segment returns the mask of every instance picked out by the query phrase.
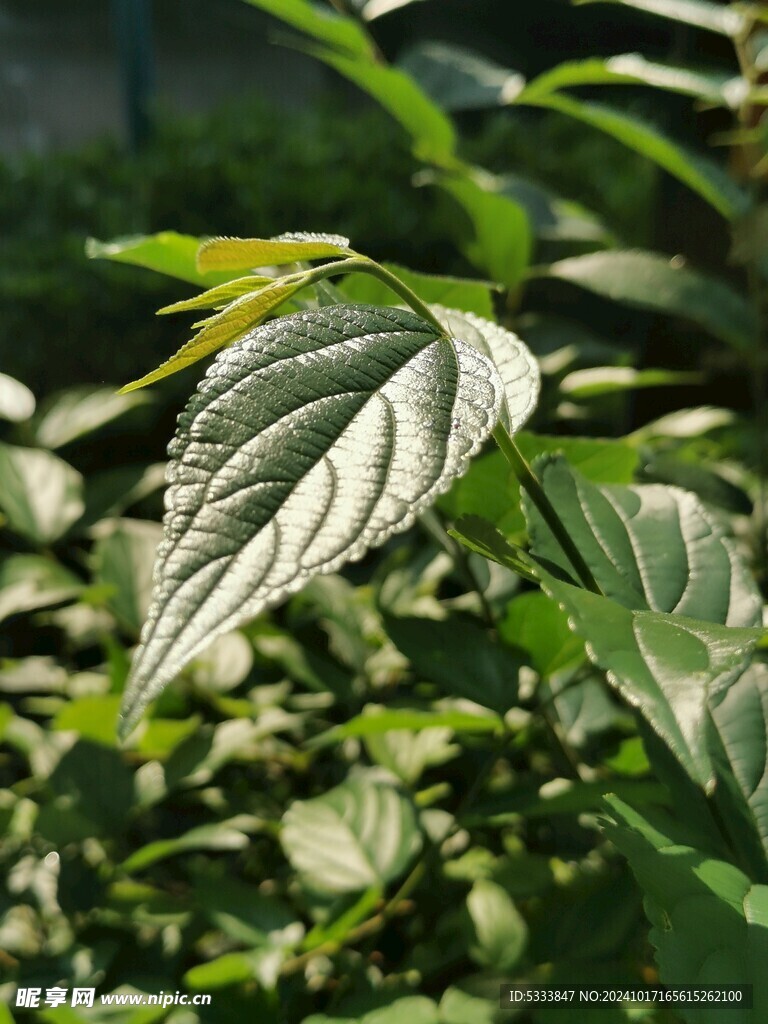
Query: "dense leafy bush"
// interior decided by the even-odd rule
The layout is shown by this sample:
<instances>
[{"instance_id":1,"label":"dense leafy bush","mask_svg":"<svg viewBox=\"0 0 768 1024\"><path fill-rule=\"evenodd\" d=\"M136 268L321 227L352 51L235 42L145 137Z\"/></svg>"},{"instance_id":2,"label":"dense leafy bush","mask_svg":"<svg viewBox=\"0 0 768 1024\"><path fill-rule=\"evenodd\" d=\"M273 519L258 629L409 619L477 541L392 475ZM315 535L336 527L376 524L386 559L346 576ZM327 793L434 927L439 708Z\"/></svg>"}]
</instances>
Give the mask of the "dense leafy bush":
<instances>
[{"instance_id":1,"label":"dense leafy bush","mask_svg":"<svg viewBox=\"0 0 768 1024\"><path fill-rule=\"evenodd\" d=\"M729 1009L732 1021L762 1020L768 1000L762 964L767 922L765 601L758 584L765 544L761 415L697 405L615 438L588 436L607 424L620 435L628 393L683 381L670 365L633 367L638 353L599 338L577 319L589 307L565 301L556 319L540 284L577 290L670 320L673 337L687 320L708 338L708 355L761 382L763 265L753 226L762 216L734 181L632 117L574 99L565 87L628 80L761 104L745 13L698 3L652 5L736 38L748 87L643 62L592 61L530 84L455 51L435 53L405 74L382 64L357 16L339 17L301 0L251 0L309 34L316 53L373 95L412 135L423 181L439 185L464 259L490 278L440 277L375 263L337 234L205 241L173 232L90 246L90 254L160 271L206 289L162 312L211 311L177 355L117 396L107 391L63 395L36 414L30 393L4 378L0 408L10 422L0 453L4 521L0 613L10 624L0 717L9 785L0 796L8 838L0 854L6 889L0 931L7 988L92 985L100 992L212 992L211 1007L126 1010L124 1019L413 1022L472 1024L511 1018L498 1004L500 982L581 983L636 989L649 982L754 985L754 1010ZM735 226L735 255L748 266L753 306L733 284L656 253L622 249L600 218L528 181L486 172L460 159L452 124L409 75L414 73L439 97L543 105L607 131L673 173ZM163 542L150 584L161 527L149 518L160 481L158 466L117 467L84 477L75 469L110 431L146 410L138 390L222 348L181 418L172 448ZM648 1006L590 1010L538 1007L513 1017L533 1021L721 1021L721 1008ZM101 1020L99 1009L18 1010L19 1019Z\"/></svg>"}]
</instances>

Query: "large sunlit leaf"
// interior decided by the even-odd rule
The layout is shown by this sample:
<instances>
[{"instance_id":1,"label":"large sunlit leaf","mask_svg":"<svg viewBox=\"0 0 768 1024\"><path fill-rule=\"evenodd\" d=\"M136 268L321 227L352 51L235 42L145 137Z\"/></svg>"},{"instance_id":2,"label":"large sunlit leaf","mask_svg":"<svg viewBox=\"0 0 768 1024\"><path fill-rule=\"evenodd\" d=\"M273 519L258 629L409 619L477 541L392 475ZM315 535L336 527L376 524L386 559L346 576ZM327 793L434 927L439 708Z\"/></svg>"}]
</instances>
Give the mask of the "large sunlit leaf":
<instances>
[{"instance_id":1,"label":"large sunlit leaf","mask_svg":"<svg viewBox=\"0 0 768 1024\"><path fill-rule=\"evenodd\" d=\"M654 126L630 114L595 103L585 102L560 93L552 93L527 99L522 93L518 102L558 111L608 134L627 147L653 162L698 194L727 219L732 220L744 213L748 206L748 200L742 191L717 164L687 150L678 143L668 138Z\"/></svg>"},{"instance_id":2,"label":"large sunlit leaf","mask_svg":"<svg viewBox=\"0 0 768 1024\"><path fill-rule=\"evenodd\" d=\"M610 796L607 801L613 821L606 826L609 837L626 857L644 893L646 912L653 926L649 937L655 949L662 983L701 986L752 985L753 1007L747 1010L731 1003L726 1014L719 1006L687 1004L681 1016L689 1024L721 1024L725 1016L736 1024L745 1024L764 1019L768 1013L768 984L763 966L768 945L768 886L752 884L749 878L734 865L715 858L691 846L679 824L661 816L646 819L618 798Z\"/></svg>"},{"instance_id":3,"label":"large sunlit leaf","mask_svg":"<svg viewBox=\"0 0 768 1024\"><path fill-rule=\"evenodd\" d=\"M452 337L457 337L470 344L494 363L499 372L504 388L504 399L501 410L500 420L510 432L517 432L529 418L537 404L540 388L540 374L538 364L529 349L517 336L489 320L464 312L433 304L431 310Z\"/></svg>"},{"instance_id":4,"label":"large sunlit leaf","mask_svg":"<svg viewBox=\"0 0 768 1024\"><path fill-rule=\"evenodd\" d=\"M537 466L545 491L605 595L630 609L670 613L731 626L756 627L762 623L762 601L753 577L715 516L691 493L663 485L601 486L591 483L558 456L538 459ZM578 577L538 512L526 496L524 504L534 554Z\"/></svg>"},{"instance_id":5,"label":"large sunlit leaf","mask_svg":"<svg viewBox=\"0 0 768 1024\"><path fill-rule=\"evenodd\" d=\"M681 261L646 251L618 251L612 250L563 259L549 266L545 275L572 283L618 302L691 320L736 349L747 350L753 346L756 333L756 324L753 312L745 299L725 283L688 267Z\"/></svg>"},{"instance_id":6,"label":"large sunlit leaf","mask_svg":"<svg viewBox=\"0 0 768 1024\"><path fill-rule=\"evenodd\" d=\"M105 243L92 238L86 242L86 253L90 258L111 260L143 267L198 285L209 287L229 280L232 276L230 272L202 273L197 268L197 255L201 240L193 236L183 235L170 231L165 231L154 235L126 237Z\"/></svg>"},{"instance_id":7,"label":"large sunlit leaf","mask_svg":"<svg viewBox=\"0 0 768 1024\"><path fill-rule=\"evenodd\" d=\"M292 865L315 889L330 893L356 892L375 886L382 888L402 874L420 848L421 840L413 805L393 786L371 781L363 777L349 780L315 799L294 802L284 816L280 841Z\"/></svg>"},{"instance_id":8,"label":"large sunlit leaf","mask_svg":"<svg viewBox=\"0 0 768 1024\"><path fill-rule=\"evenodd\" d=\"M331 572L406 527L461 473L497 421L504 390L496 368L465 341L451 340L412 312L364 306L327 307L282 318L256 330L220 354L182 416L172 448L164 539L158 559L154 599L125 697L123 732L131 728L148 702L209 642L300 589L312 575Z\"/></svg>"},{"instance_id":9,"label":"large sunlit leaf","mask_svg":"<svg viewBox=\"0 0 768 1024\"><path fill-rule=\"evenodd\" d=\"M64 461L44 450L0 444L0 506L7 519L9 527L33 542L45 545L57 540L80 518L84 510L82 476Z\"/></svg>"},{"instance_id":10,"label":"large sunlit leaf","mask_svg":"<svg viewBox=\"0 0 768 1024\"><path fill-rule=\"evenodd\" d=\"M572 0L577 6L598 2L614 3L684 24L708 30L720 34L736 37L749 27L748 18L734 7L711 2L711 0Z\"/></svg>"},{"instance_id":11,"label":"large sunlit leaf","mask_svg":"<svg viewBox=\"0 0 768 1024\"><path fill-rule=\"evenodd\" d=\"M215 238L204 242L200 246L197 257L197 265L200 272L245 270L254 268L342 256L350 252L350 240L342 236L306 232L282 235L272 239Z\"/></svg>"}]
</instances>

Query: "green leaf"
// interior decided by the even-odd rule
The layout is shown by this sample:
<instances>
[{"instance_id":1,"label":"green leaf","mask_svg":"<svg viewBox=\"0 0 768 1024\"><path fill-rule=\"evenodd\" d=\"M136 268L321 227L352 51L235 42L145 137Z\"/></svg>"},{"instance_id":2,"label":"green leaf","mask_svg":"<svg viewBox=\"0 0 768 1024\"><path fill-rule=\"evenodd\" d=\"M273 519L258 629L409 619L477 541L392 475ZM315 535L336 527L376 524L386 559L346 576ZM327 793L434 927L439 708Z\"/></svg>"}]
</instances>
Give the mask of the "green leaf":
<instances>
[{"instance_id":1,"label":"green leaf","mask_svg":"<svg viewBox=\"0 0 768 1024\"><path fill-rule=\"evenodd\" d=\"M743 820L751 834L759 837L765 855L768 856L768 665L757 663L748 668L727 690L715 695L711 703L712 726L717 736L722 752L722 770L729 777L724 781L728 791L728 799L736 815Z\"/></svg>"},{"instance_id":2,"label":"green leaf","mask_svg":"<svg viewBox=\"0 0 768 1024\"><path fill-rule=\"evenodd\" d=\"M33 393L21 382L6 374L0 372L0 419L16 423L23 422L31 417L35 409L35 399Z\"/></svg>"},{"instance_id":3,"label":"green leaf","mask_svg":"<svg viewBox=\"0 0 768 1024\"><path fill-rule=\"evenodd\" d=\"M546 493L604 593L627 608L669 613L731 626L748 627L759 626L762 621L762 601L751 574L717 520L691 493L662 485L598 486L587 481L561 458L547 456L536 463ZM577 577L544 521L526 496L524 506L529 525L533 554Z\"/></svg>"},{"instance_id":4,"label":"green leaf","mask_svg":"<svg viewBox=\"0 0 768 1024\"><path fill-rule=\"evenodd\" d=\"M216 238L202 242L197 257L197 265L200 272L242 270L261 267L342 256L350 253L350 240L342 236L311 233L285 234L271 239Z\"/></svg>"},{"instance_id":5,"label":"green leaf","mask_svg":"<svg viewBox=\"0 0 768 1024\"><path fill-rule=\"evenodd\" d=\"M483 56L459 46L444 42L428 41L411 46L398 61L399 67L413 77L436 103L447 111L477 110L497 107L515 98L525 85L524 77L501 66Z\"/></svg>"},{"instance_id":6,"label":"green leaf","mask_svg":"<svg viewBox=\"0 0 768 1024\"><path fill-rule=\"evenodd\" d=\"M553 93L526 101L524 92L518 102L560 112L608 134L627 147L653 162L699 195L728 220L733 220L745 212L748 204L745 194L731 181L720 167L699 155L690 152L668 138L652 125L632 115L594 103L587 103L559 93Z\"/></svg>"},{"instance_id":7,"label":"green leaf","mask_svg":"<svg viewBox=\"0 0 768 1024\"><path fill-rule=\"evenodd\" d=\"M542 785L532 787L523 783L515 786L512 792L480 801L461 817L462 824L468 827L497 827L516 823L520 817L550 819L555 815L577 815L585 813L594 813L603 809L606 793L617 794L637 805L662 805L669 802L669 791L660 782L631 779L609 779L593 782L584 782L554 777Z\"/></svg>"},{"instance_id":8,"label":"green leaf","mask_svg":"<svg viewBox=\"0 0 768 1024\"><path fill-rule=\"evenodd\" d=\"M501 886L489 880L481 879L474 884L467 898L467 907L474 926L476 943L470 950L470 955L482 967L503 974L514 967L524 952L528 936L527 926L508 894Z\"/></svg>"},{"instance_id":9,"label":"green leaf","mask_svg":"<svg viewBox=\"0 0 768 1024\"><path fill-rule=\"evenodd\" d=\"M245 849L250 842L247 832L253 830L255 820L241 815L211 824L202 825L192 829L177 838L153 841L135 851L120 866L122 871L131 874L141 871L160 861L179 854L195 850L233 851Z\"/></svg>"},{"instance_id":10,"label":"green leaf","mask_svg":"<svg viewBox=\"0 0 768 1024\"><path fill-rule=\"evenodd\" d=\"M498 627L501 638L509 644L525 652L531 660L531 664L541 676L546 677L584 659L584 645L570 630L567 617L555 601L539 591L523 594L513 599L507 607L506 615Z\"/></svg>"},{"instance_id":11,"label":"green leaf","mask_svg":"<svg viewBox=\"0 0 768 1024\"><path fill-rule=\"evenodd\" d=\"M714 784L714 769L706 738L709 701L729 687L747 667L763 630L729 627L686 617L650 611L631 611L614 600L596 595L561 581L539 566L538 571L545 589L567 611L573 630L586 641L590 660L608 674L608 678L628 703L639 710L695 782L710 791Z\"/></svg>"},{"instance_id":12,"label":"green leaf","mask_svg":"<svg viewBox=\"0 0 768 1024\"><path fill-rule=\"evenodd\" d=\"M284 815L280 841L291 864L313 888L326 893L356 892L375 886L384 887L402 875L422 845L412 804L395 787L358 778L352 779L312 800L294 802Z\"/></svg>"},{"instance_id":13,"label":"green leaf","mask_svg":"<svg viewBox=\"0 0 768 1024\"><path fill-rule=\"evenodd\" d=\"M367 57L356 56L325 48L306 46L306 52L326 63L369 95L400 124L412 140L414 153L418 159L444 167L453 166L456 162L455 152L457 143L456 133L450 120L444 114L406 73Z\"/></svg>"},{"instance_id":14,"label":"green leaf","mask_svg":"<svg viewBox=\"0 0 768 1024\"><path fill-rule=\"evenodd\" d=\"M519 285L528 270L532 249L532 238L528 216L521 205L492 187L494 183L492 178L478 180L468 175L462 177L439 175L434 180L437 185L452 196L464 210L471 221L474 237L465 247L466 255L471 262L494 280L510 289Z\"/></svg>"},{"instance_id":15,"label":"green leaf","mask_svg":"<svg viewBox=\"0 0 768 1024\"><path fill-rule=\"evenodd\" d=\"M123 387L121 394L141 388L171 375L211 354L259 323L304 286L303 279L277 280L255 292L247 294L229 304L221 311L198 324L202 329L169 359L155 370Z\"/></svg>"},{"instance_id":16,"label":"green leaf","mask_svg":"<svg viewBox=\"0 0 768 1024\"><path fill-rule=\"evenodd\" d=\"M440 507L456 524L457 532L466 535L467 539L486 547L479 552L521 573L514 545L507 543L499 548L498 540L476 521L481 518L491 522L503 535L523 535L525 523L520 504L520 487L501 452L494 451L474 461L467 475L456 482L447 495L440 499ZM562 451L571 463L590 479L599 482L623 483L631 481L639 461L637 449L622 441L549 436L522 432L516 438L518 446L528 461L545 452ZM530 574L530 567L523 567L522 575Z\"/></svg>"},{"instance_id":17,"label":"green leaf","mask_svg":"<svg viewBox=\"0 0 768 1024\"><path fill-rule=\"evenodd\" d=\"M120 699L118 695L107 694L80 697L65 704L56 715L52 724L52 728L60 731L73 730L82 738L113 747L116 742L116 733Z\"/></svg>"},{"instance_id":18,"label":"green leaf","mask_svg":"<svg viewBox=\"0 0 768 1024\"><path fill-rule=\"evenodd\" d=\"M8 557L0 563L0 621L9 616L73 600L83 590L83 583L79 578L52 559L34 554L16 554Z\"/></svg>"},{"instance_id":19,"label":"green leaf","mask_svg":"<svg viewBox=\"0 0 768 1024\"><path fill-rule=\"evenodd\" d=\"M752 885L749 878L733 865L713 858L690 846L680 835L679 825L667 819L646 819L615 797L606 798L613 820L606 827L609 837L626 857L645 895L645 909L653 927L649 936L655 948L662 983L700 986L753 985L753 1009L730 1008L728 1018L738 1024L764 1019L768 1009L768 986L762 966L768 940L768 886ZM722 1024L723 1014L720 1008L686 1004L684 1015L688 1024Z\"/></svg>"},{"instance_id":20,"label":"green leaf","mask_svg":"<svg viewBox=\"0 0 768 1024\"><path fill-rule=\"evenodd\" d=\"M288 905L275 898L261 893L257 884L249 884L212 867L196 870L193 877L194 904L209 920L227 936L237 942L246 944L250 947L294 945L303 935L303 928Z\"/></svg>"},{"instance_id":21,"label":"green leaf","mask_svg":"<svg viewBox=\"0 0 768 1024\"><path fill-rule=\"evenodd\" d=\"M313 1014L303 1020L302 1024L402 1024L406 1021L410 1024L441 1024L442 1020L438 1013L438 1007L432 1000L422 996L407 996L402 998L398 998L386 1005L359 1016L356 1012L352 1019L345 1012L343 1017L330 1017L323 1014Z\"/></svg>"},{"instance_id":22,"label":"green leaf","mask_svg":"<svg viewBox=\"0 0 768 1024\"><path fill-rule=\"evenodd\" d=\"M235 299L259 290L266 285L273 283L274 278L250 274L244 277L235 279L207 290L189 299L179 301L158 309L157 314L162 315L208 308L219 309L223 308Z\"/></svg>"},{"instance_id":23,"label":"green leaf","mask_svg":"<svg viewBox=\"0 0 768 1024\"><path fill-rule=\"evenodd\" d=\"M545 275L572 283L618 302L690 320L738 350L747 351L753 347L756 331L754 315L744 298L722 282L690 269L679 261L653 253L638 251L592 253L559 261L547 268Z\"/></svg>"},{"instance_id":24,"label":"green leaf","mask_svg":"<svg viewBox=\"0 0 768 1024\"><path fill-rule=\"evenodd\" d=\"M172 447L164 541L159 555L153 604L126 692L124 733L134 725L147 703L208 643L299 590L311 576L332 571L407 527L461 471L496 422L503 388L494 367L466 343L448 339L411 312L362 306L326 307L280 319L253 332L219 356L181 418Z\"/></svg>"},{"instance_id":25,"label":"green leaf","mask_svg":"<svg viewBox=\"0 0 768 1024\"><path fill-rule=\"evenodd\" d=\"M144 395L127 396L118 394L111 388L96 387L85 385L61 392L44 403L34 421L35 441L42 447L55 450L93 432L124 415L130 410L149 401L149 397Z\"/></svg>"},{"instance_id":26,"label":"green leaf","mask_svg":"<svg viewBox=\"0 0 768 1024\"><path fill-rule=\"evenodd\" d=\"M201 273L197 267L197 255L201 239L169 231L165 231L154 235L132 236L105 243L92 238L87 240L86 253L89 258L110 260L144 267L194 284L208 287L230 280L232 275L228 273Z\"/></svg>"},{"instance_id":27,"label":"green leaf","mask_svg":"<svg viewBox=\"0 0 768 1024\"><path fill-rule=\"evenodd\" d=\"M546 97L560 89L579 86L627 84L644 85L690 96L714 105L737 106L743 101L747 85L740 79L727 74L701 71L650 61L635 52L606 58L595 57L563 63L545 72L527 84L522 92L513 99L523 103Z\"/></svg>"},{"instance_id":28,"label":"green leaf","mask_svg":"<svg viewBox=\"0 0 768 1024\"><path fill-rule=\"evenodd\" d=\"M428 767L443 764L460 753L460 748L451 742L452 732L450 728L440 727L432 727L413 732L406 729L392 729L366 736L364 742L371 761L387 769L407 786L412 786L417 782Z\"/></svg>"},{"instance_id":29,"label":"green leaf","mask_svg":"<svg viewBox=\"0 0 768 1024\"><path fill-rule=\"evenodd\" d=\"M678 22L735 38L749 28L749 20L733 6L725 6L705 0L573 0L574 4L579 5L598 2L607 2L614 3Z\"/></svg>"},{"instance_id":30,"label":"green leaf","mask_svg":"<svg viewBox=\"0 0 768 1024\"><path fill-rule=\"evenodd\" d=\"M447 530L448 534L458 540L471 551L512 570L531 582L537 583L537 577L531 572L530 567L522 558L522 550L509 542L493 524L477 515L462 515L457 521L454 528Z\"/></svg>"},{"instance_id":31,"label":"green leaf","mask_svg":"<svg viewBox=\"0 0 768 1024\"><path fill-rule=\"evenodd\" d=\"M338 50L362 56L373 56L373 45L367 33L359 27L353 18L342 17L328 7L302 0L247 0L245 1L288 23L293 27Z\"/></svg>"},{"instance_id":32,"label":"green leaf","mask_svg":"<svg viewBox=\"0 0 768 1024\"><path fill-rule=\"evenodd\" d=\"M0 505L7 518L8 526L34 543L46 545L58 540L83 514L84 504L82 496L83 480L79 473L56 456L44 450L0 444Z\"/></svg>"},{"instance_id":33,"label":"green leaf","mask_svg":"<svg viewBox=\"0 0 768 1024\"><path fill-rule=\"evenodd\" d=\"M385 708L380 705L368 705L363 713L309 741L308 747L321 747L340 742L349 737L365 738L384 734L392 730L415 732L431 729L445 728L453 732L497 732L504 728L501 719L494 715L473 714L459 711L424 711L406 708Z\"/></svg>"},{"instance_id":34,"label":"green leaf","mask_svg":"<svg viewBox=\"0 0 768 1024\"><path fill-rule=\"evenodd\" d=\"M504 387L504 397L500 413L500 421L510 433L516 433L525 423L537 405L541 382L538 364L529 350L516 335L492 322L472 314L431 304L430 309L452 337L459 338L490 359L497 368Z\"/></svg>"},{"instance_id":35,"label":"green leaf","mask_svg":"<svg viewBox=\"0 0 768 1024\"><path fill-rule=\"evenodd\" d=\"M161 526L154 522L129 519L123 519L106 524L94 548L93 555L95 565L94 582L108 586L111 592L106 604L114 614L122 627L132 634L137 636L145 620L151 599L153 566L162 536Z\"/></svg>"},{"instance_id":36,"label":"green leaf","mask_svg":"<svg viewBox=\"0 0 768 1024\"><path fill-rule=\"evenodd\" d=\"M467 698L502 715L516 705L520 660L510 649L493 642L487 631L469 619L454 615L442 621L418 618L386 618L388 634L397 647L409 660L416 675L441 687L446 693Z\"/></svg>"},{"instance_id":37,"label":"green leaf","mask_svg":"<svg viewBox=\"0 0 768 1024\"><path fill-rule=\"evenodd\" d=\"M646 369L638 370L632 367L607 366L578 370L567 375L560 383L560 391L573 398L584 399L649 387L672 386L701 383L701 375L697 373L672 371L663 369Z\"/></svg>"},{"instance_id":38,"label":"green leaf","mask_svg":"<svg viewBox=\"0 0 768 1024\"><path fill-rule=\"evenodd\" d=\"M392 272L418 295L424 302L439 304L456 310L473 313L491 321L494 317L491 293L497 286L490 282L461 278L420 273L386 261L383 266ZM345 297L351 302L385 306L392 302L393 294L390 288L377 278L366 274L349 274L338 287Z\"/></svg>"}]
</instances>

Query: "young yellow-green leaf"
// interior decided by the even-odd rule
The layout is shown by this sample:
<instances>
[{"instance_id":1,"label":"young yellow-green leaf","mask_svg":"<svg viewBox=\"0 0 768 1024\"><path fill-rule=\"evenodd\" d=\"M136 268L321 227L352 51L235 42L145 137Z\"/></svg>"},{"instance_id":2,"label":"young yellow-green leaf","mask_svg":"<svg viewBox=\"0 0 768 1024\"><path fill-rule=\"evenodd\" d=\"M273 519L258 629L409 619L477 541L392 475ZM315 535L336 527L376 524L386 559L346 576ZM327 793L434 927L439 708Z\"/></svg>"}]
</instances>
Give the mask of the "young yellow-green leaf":
<instances>
[{"instance_id":1,"label":"young yellow-green leaf","mask_svg":"<svg viewBox=\"0 0 768 1024\"><path fill-rule=\"evenodd\" d=\"M313 233L283 234L273 239L218 238L203 242L200 246L197 257L197 267L202 272L217 270L240 270L348 255L351 251L349 239L342 236Z\"/></svg>"},{"instance_id":2,"label":"young yellow-green leaf","mask_svg":"<svg viewBox=\"0 0 768 1024\"><path fill-rule=\"evenodd\" d=\"M394 787L362 778L348 781L312 800L294 802L284 816L281 843L292 865L314 888L327 893L350 893L376 886L383 888L390 882L401 876L421 846L421 836L418 830L413 805Z\"/></svg>"},{"instance_id":3,"label":"young yellow-green leaf","mask_svg":"<svg viewBox=\"0 0 768 1024\"><path fill-rule=\"evenodd\" d=\"M180 301L161 308L156 311L158 315L174 313L206 308L218 309L245 295L258 290L274 282L274 278L250 274L207 290L189 299Z\"/></svg>"},{"instance_id":4,"label":"young yellow-green leaf","mask_svg":"<svg viewBox=\"0 0 768 1024\"><path fill-rule=\"evenodd\" d=\"M750 27L748 18L733 5L727 6L711 2L711 0L572 0L577 5L599 2L608 2L617 4L681 23L735 38Z\"/></svg>"},{"instance_id":5,"label":"young yellow-green leaf","mask_svg":"<svg viewBox=\"0 0 768 1024\"><path fill-rule=\"evenodd\" d=\"M727 284L659 254L639 250L619 251L613 250L566 258L550 265L545 272L547 276L570 282L612 300L693 321L717 338L742 351L752 348L757 330L754 314L745 299Z\"/></svg>"},{"instance_id":6,"label":"young yellow-green leaf","mask_svg":"<svg viewBox=\"0 0 768 1024\"><path fill-rule=\"evenodd\" d=\"M745 213L749 204L746 194L727 175L718 165L690 151L668 138L654 126L632 115L599 104L585 102L557 92L527 99L522 92L518 102L554 110L580 121L608 134L627 147L655 163L668 173L682 182L704 199L726 219L733 220Z\"/></svg>"},{"instance_id":7,"label":"young yellow-green leaf","mask_svg":"<svg viewBox=\"0 0 768 1024\"><path fill-rule=\"evenodd\" d=\"M286 281L277 280L253 294L247 294L229 304L225 309L202 322L201 330L170 358L159 367L138 380L130 383L122 388L120 393L127 393L148 385L171 375L211 354L256 325L303 287L303 281L293 279Z\"/></svg>"},{"instance_id":8,"label":"young yellow-green leaf","mask_svg":"<svg viewBox=\"0 0 768 1024\"><path fill-rule=\"evenodd\" d=\"M497 421L504 389L495 367L471 346L445 335L411 312L364 306L332 306L284 317L258 328L219 355L182 416L172 448L164 539L156 566L154 599L125 695L123 732L129 731L149 701L208 643L299 590L312 575L333 571L409 525L462 472Z\"/></svg>"},{"instance_id":9,"label":"young yellow-green leaf","mask_svg":"<svg viewBox=\"0 0 768 1024\"><path fill-rule=\"evenodd\" d=\"M169 231L165 231L153 235L122 238L105 243L92 238L86 241L86 253L89 258L110 260L143 267L195 284L209 287L229 280L232 275L226 272L202 273L197 266L197 255L201 239Z\"/></svg>"}]
</instances>

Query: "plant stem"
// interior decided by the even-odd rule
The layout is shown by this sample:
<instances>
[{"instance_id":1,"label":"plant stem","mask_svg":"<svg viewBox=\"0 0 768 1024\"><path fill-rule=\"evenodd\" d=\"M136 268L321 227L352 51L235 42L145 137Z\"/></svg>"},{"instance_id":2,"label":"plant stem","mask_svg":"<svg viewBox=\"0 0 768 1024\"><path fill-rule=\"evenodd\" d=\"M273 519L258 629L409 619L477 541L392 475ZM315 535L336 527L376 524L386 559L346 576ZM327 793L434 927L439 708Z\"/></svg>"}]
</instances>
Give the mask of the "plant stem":
<instances>
[{"instance_id":1,"label":"plant stem","mask_svg":"<svg viewBox=\"0 0 768 1024\"><path fill-rule=\"evenodd\" d=\"M500 422L494 430L492 435L498 446L512 468L520 484L526 491L547 524L561 548L576 572L583 586L594 593L603 594L592 573L550 501L531 467L504 426Z\"/></svg>"}]
</instances>

